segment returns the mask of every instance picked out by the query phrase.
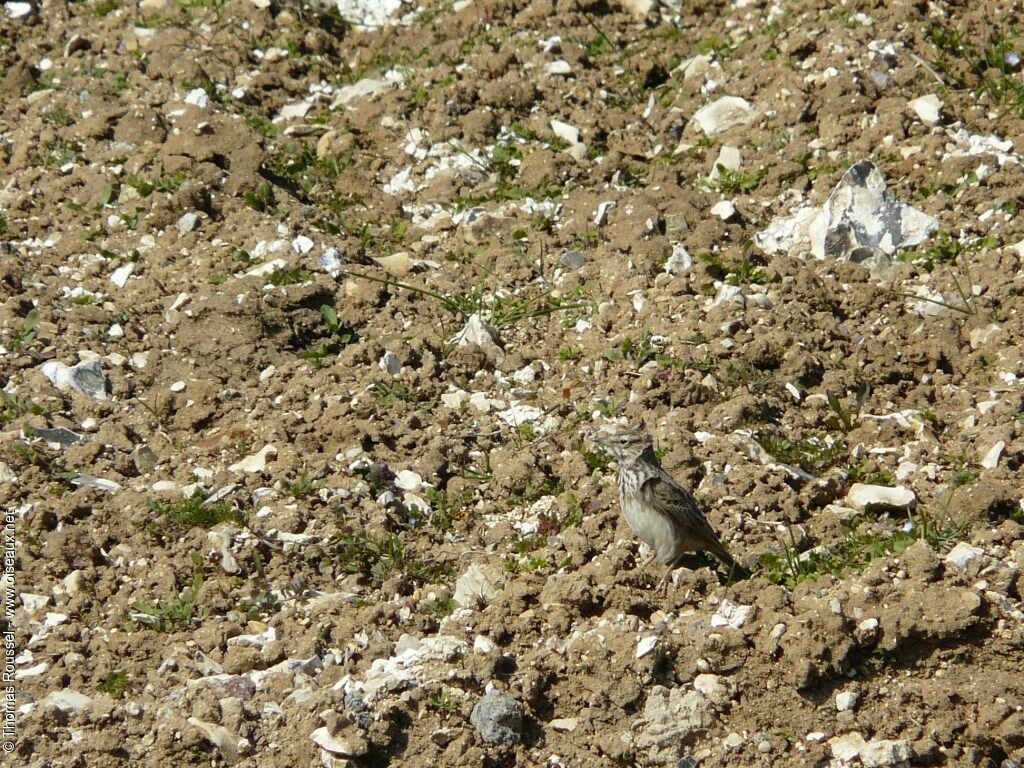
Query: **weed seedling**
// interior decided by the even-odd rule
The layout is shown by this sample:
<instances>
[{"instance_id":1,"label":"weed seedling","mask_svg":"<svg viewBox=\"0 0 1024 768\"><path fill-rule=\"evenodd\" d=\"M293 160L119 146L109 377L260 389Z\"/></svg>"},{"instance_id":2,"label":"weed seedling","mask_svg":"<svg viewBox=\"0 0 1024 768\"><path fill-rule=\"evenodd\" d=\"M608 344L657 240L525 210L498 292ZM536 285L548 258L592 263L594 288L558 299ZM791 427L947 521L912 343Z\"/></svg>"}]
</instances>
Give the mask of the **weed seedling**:
<instances>
[{"instance_id":1,"label":"weed seedling","mask_svg":"<svg viewBox=\"0 0 1024 768\"><path fill-rule=\"evenodd\" d=\"M163 536L182 532L195 527L211 528L221 523L230 522L239 525L245 525L245 515L226 501L207 503L206 498L202 493L196 492L189 497L173 503L156 500L149 501L148 506L151 511L151 519L146 525L147 529L157 535Z\"/></svg>"},{"instance_id":2,"label":"weed seedling","mask_svg":"<svg viewBox=\"0 0 1024 768\"><path fill-rule=\"evenodd\" d=\"M155 604L138 601L132 606L140 614L132 618L141 623L146 624L159 633L188 628L193 624L193 620L198 620L203 617L196 613L196 602L203 583L203 573L201 556L193 553L193 579L192 586L185 589L180 597L172 601L159 601Z\"/></svg>"}]
</instances>

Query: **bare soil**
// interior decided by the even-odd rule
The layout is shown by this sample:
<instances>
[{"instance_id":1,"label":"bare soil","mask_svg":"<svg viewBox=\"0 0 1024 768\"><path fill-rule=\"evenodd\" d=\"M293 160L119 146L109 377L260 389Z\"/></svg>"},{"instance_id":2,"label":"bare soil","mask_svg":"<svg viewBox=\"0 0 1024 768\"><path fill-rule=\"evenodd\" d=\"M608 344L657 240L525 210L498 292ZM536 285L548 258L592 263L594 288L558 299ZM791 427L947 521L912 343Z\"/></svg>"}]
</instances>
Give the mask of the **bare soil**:
<instances>
[{"instance_id":1,"label":"bare soil","mask_svg":"<svg viewBox=\"0 0 1024 768\"><path fill-rule=\"evenodd\" d=\"M1024 763L1024 502L1024 176L1024 76L1010 54L1024 53L1022 12L1001 1L916 3L704 2L637 16L607 3L488 0L399 8L401 23L360 30L330 9L246 0L49 2L0 19L0 384L0 500L16 517L17 766L343 766L921 765L1010 766ZM646 424L670 472L695 491L710 521L755 576L732 583L697 556L666 591L619 514L612 463L582 438L582 427L612 421ZM822 204L847 167L865 158L877 164L897 198L937 218L942 231L880 273L857 264L760 250L754 236L802 203ZM524 718L512 744L486 742L469 717L488 686L521 703ZM749 122L707 137L690 118L721 95L745 98L756 112ZM43 367L99 360L106 383L102 399L53 385ZM847 496L855 483L907 488L912 504L858 509ZM931 93L942 99L939 123L927 126L908 102ZM741 169L708 182L723 145L740 149ZM492 341L461 344L474 315L490 325ZM81 437L64 446L48 430L60 426ZM693 265L665 269L682 245ZM736 205L727 221L711 211L723 199ZM671 694L691 694L687 720Z\"/></svg>"}]
</instances>

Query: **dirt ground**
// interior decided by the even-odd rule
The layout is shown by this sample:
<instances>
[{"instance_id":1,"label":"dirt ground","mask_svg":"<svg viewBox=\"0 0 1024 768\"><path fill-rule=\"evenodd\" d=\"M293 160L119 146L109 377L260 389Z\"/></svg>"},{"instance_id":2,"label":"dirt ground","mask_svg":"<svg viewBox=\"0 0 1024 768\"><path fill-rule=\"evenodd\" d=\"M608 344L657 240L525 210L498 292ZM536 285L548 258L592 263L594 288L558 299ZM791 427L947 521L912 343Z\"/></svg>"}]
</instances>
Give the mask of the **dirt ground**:
<instances>
[{"instance_id":1,"label":"dirt ground","mask_svg":"<svg viewBox=\"0 0 1024 768\"><path fill-rule=\"evenodd\" d=\"M1024 221L1023 11L1009 3L737 0L631 7L581 0L342 3L340 10L266 0L8 1L0 15L0 500L15 521L14 604L17 736L8 766L733 766L888 765L1019 766L1024 763ZM755 574L733 583L696 555L667 589L619 514L613 462L582 437L584 426L644 423L667 469L695 493L725 543ZM938 220L928 240L865 266L855 253L819 259L772 227L823 204L851 165L871 159L898 200ZM739 103L726 124L710 125L698 109Z\"/></svg>"}]
</instances>

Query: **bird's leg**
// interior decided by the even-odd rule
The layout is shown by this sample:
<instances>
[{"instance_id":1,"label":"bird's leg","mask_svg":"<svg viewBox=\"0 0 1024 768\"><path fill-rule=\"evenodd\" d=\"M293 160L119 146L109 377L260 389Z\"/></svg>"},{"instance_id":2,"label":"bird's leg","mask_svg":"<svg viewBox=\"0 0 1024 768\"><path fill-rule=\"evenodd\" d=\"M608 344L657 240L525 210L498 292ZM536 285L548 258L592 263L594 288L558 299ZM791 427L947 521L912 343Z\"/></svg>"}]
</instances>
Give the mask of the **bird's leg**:
<instances>
[{"instance_id":1,"label":"bird's leg","mask_svg":"<svg viewBox=\"0 0 1024 768\"><path fill-rule=\"evenodd\" d=\"M652 552L651 554L644 562L641 566L641 570L646 570L654 561L657 557L657 552Z\"/></svg>"},{"instance_id":2,"label":"bird's leg","mask_svg":"<svg viewBox=\"0 0 1024 768\"><path fill-rule=\"evenodd\" d=\"M671 579L674 568L674 564L670 564L659 582L659 590L666 596L668 592L668 586Z\"/></svg>"}]
</instances>

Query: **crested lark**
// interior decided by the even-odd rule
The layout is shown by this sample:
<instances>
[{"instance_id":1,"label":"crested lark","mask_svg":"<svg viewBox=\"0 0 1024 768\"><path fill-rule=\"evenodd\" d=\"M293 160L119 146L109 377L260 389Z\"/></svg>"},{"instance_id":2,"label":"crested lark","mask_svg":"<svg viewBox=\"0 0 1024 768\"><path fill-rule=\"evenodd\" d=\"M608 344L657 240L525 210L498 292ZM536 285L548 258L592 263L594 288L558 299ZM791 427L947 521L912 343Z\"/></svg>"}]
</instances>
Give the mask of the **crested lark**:
<instances>
[{"instance_id":1,"label":"crested lark","mask_svg":"<svg viewBox=\"0 0 1024 768\"><path fill-rule=\"evenodd\" d=\"M749 575L747 569L735 562L721 542L717 534L701 513L693 496L674 481L663 469L653 450L653 441L645 431L633 429L619 429L597 432L593 436L619 463L618 483L620 506L624 517L634 533L652 549L654 554L644 566L656 557L669 568L659 586L666 587L672 571L683 554L696 551L709 551L728 567L731 575Z\"/></svg>"}]
</instances>

